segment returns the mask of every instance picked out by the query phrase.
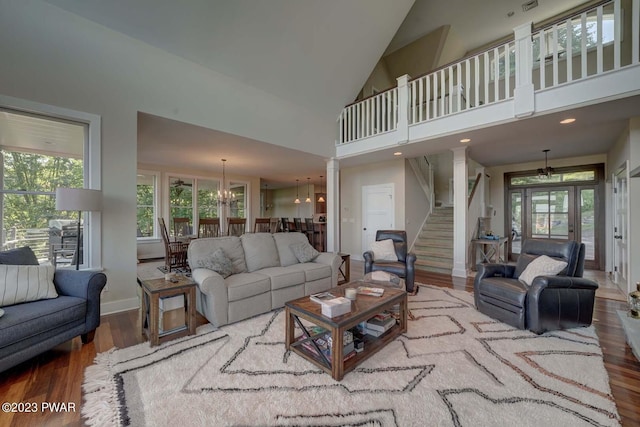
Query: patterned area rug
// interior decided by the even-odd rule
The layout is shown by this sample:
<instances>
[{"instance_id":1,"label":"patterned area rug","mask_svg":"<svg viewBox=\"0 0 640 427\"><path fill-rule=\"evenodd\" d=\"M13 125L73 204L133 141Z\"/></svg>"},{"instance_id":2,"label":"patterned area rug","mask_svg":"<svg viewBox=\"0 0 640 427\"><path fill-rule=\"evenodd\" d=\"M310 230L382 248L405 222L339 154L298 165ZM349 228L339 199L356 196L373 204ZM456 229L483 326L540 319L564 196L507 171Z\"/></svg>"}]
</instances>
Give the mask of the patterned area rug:
<instances>
[{"instance_id":1,"label":"patterned area rug","mask_svg":"<svg viewBox=\"0 0 640 427\"><path fill-rule=\"evenodd\" d=\"M420 285L419 293L409 297L409 306L415 316L409 323L408 332L388 345L338 382L299 356L284 350L284 310L275 311L215 330L211 325L202 326L196 335L149 348L148 343L100 354L85 374L83 415L88 425L183 426L432 426L618 426L619 418L611 392L597 337L592 327L538 335L514 329L475 311L472 295L463 291Z\"/></svg>"}]
</instances>

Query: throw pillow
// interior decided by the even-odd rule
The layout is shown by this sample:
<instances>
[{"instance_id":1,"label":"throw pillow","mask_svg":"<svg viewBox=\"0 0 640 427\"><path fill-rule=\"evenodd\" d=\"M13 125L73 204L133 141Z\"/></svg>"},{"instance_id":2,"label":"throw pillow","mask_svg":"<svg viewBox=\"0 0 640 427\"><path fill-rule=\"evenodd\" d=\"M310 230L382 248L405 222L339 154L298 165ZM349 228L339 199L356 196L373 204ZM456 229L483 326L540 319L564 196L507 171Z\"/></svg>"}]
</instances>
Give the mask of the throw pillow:
<instances>
[{"instance_id":1,"label":"throw pillow","mask_svg":"<svg viewBox=\"0 0 640 427\"><path fill-rule=\"evenodd\" d=\"M0 264L11 265L39 265L38 259L35 254L29 246L25 246L20 248L12 249L0 252Z\"/></svg>"},{"instance_id":2,"label":"throw pillow","mask_svg":"<svg viewBox=\"0 0 640 427\"><path fill-rule=\"evenodd\" d=\"M373 253L375 261L398 261L393 240L391 239L384 240L372 242L371 246L371 250Z\"/></svg>"},{"instance_id":3,"label":"throw pillow","mask_svg":"<svg viewBox=\"0 0 640 427\"><path fill-rule=\"evenodd\" d=\"M215 251L214 251L210 258L202 260L198 260L196 263L197 267L202 268L206 268L214 271L221 275L224 279L233 274L234 269L232 261L229 259L221 248L219 248Z\"/></svg>"},{"instance_id":4,"label":"throw pillow","mask_svg":"<svg viewBox=\"0 0 640 427\"><path fill-rule=\"evenodd\" d=\"M546 255L542 255L531 261L523 272L519 277L519 280L530 286L535 278L539 276L555 276L567 267L567 262L554 259Z\"/></svg>"},{"instance_id":5,"label":"throw pillow","mask_svg":"<svg viewBox=\"0 0 640 427\"><path fill-rule=\"evenodd\" d=\"M314 259L318 257L320 253L308 243L308 241L303 242L290 245L290 247L296 257L300 263L304 263L313 261Z\"/></svg>"},{"instance_id":6,"label":"throw pillow","mask_svg":"<svg viewBox=\"0 0 640 427\"><path fill-rule=\"evenodd\" d=\"M0 306L7 306L25 302L56 298L58 295L53 282L53 278L55 271L55 267L51 266L11 265L0 265Z\"/></svg>"}]
</instances>

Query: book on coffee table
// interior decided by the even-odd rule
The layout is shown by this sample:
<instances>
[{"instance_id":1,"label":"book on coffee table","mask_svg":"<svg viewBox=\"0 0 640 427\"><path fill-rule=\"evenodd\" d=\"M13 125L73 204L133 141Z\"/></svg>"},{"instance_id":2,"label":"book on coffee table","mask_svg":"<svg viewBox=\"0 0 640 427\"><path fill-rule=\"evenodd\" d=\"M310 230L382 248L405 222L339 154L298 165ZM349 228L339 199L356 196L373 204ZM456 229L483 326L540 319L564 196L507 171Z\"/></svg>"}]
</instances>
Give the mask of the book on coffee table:
<instances>
[{"instance_id":1,"label":"book on coffee table","mask_svg":"<svg viewBox=\"0 0 640 427\"><path fill-rule=\"evenodd\" d=\"M320 303L322 303L336 298L336 296L328 292L321 292L314 294L310 295L310 299L315 302Z\"/></svg>"},{"instance_id":2,"label":"book on coffee table","mask_svg":"<svg viewBox=\"0 0 640 427\"><path fill-rule=\"evenodd\" d=\"M357 288L357 293L359 294L373 296L379 297L383 295L384 293L384 289L382 288L363 286L361 286Z\"/></svg>"}]
</instances>

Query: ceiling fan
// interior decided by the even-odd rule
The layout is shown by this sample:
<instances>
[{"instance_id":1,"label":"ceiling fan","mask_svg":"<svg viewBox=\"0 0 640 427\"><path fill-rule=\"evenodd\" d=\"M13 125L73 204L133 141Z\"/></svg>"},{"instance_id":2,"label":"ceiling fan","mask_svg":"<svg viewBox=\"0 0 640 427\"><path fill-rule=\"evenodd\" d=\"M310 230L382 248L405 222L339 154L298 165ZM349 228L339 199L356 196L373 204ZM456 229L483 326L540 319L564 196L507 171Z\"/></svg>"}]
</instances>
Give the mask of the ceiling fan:
<instances>
[{"instance_id":1,"label":"ceiling fan","mask_svg":"<svg viewBox=\"0 0 640 427\"><path fill-rule=\"evenodd\" d=\"M191 183L187 183L181 179L179 178L171 181L171 185L173 188L177 188L192 187L193 184Z\"/></svg>"}]
</instances>

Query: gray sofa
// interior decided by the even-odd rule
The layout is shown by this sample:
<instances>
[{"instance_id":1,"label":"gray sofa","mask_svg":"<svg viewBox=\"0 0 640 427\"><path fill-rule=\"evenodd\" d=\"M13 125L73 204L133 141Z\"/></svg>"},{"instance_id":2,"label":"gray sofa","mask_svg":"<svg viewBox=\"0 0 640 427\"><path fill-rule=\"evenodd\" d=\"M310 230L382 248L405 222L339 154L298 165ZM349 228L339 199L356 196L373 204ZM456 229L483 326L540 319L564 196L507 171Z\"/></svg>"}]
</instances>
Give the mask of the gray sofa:
<instances>
[{"instance_id":1,"label":"gray sofa","mask_svg":"<svg viewBox=\"0 0 640 427\"><path fill-rule=\"evenodd\" d=\"M95 330L100 325L100 294L106 283L106 277L103 273L87 271L66 270L62 269L55 272L53 281L59 297L55 298L23 303L2 307L4 314L0 319L0 373L22 362L75 337L80 335L84 344L93 341ZM28 260L21 260L13 254L10 260L0 258L0 263L9 264L34 264Z\"/></svg>"},{"instance_id":2,"label":"gray sofa","mask_svg":"<svg viewBox=\"0 0 640 427\"><path fill-rule=\"evenodd\" d=\"M215 326L219 326L239 321L283 306L286 301L326 290L337 285L341 257L333 253L321 253L311 262L300 263L291 247L308 241L305 234L294 232L282 233L248 233L238 237L233 236L225 237L196 239L189 244L188 259L192 272L192 277L197 283L197 310ZM209 259L219 247L233 263L233 274L225 278L215 271L200 266Z\"/></svg>"}]
</instances>

